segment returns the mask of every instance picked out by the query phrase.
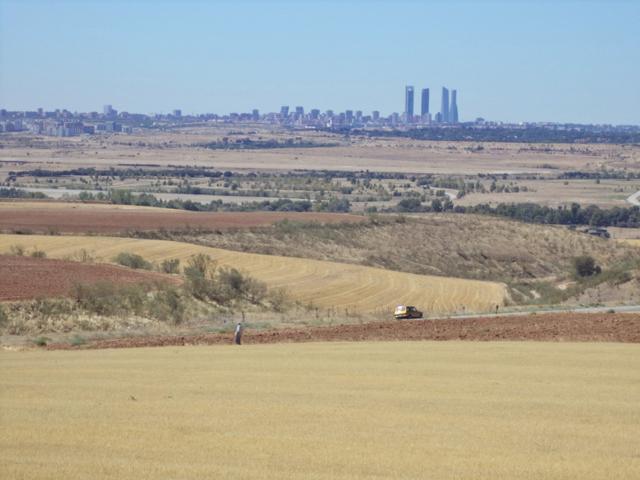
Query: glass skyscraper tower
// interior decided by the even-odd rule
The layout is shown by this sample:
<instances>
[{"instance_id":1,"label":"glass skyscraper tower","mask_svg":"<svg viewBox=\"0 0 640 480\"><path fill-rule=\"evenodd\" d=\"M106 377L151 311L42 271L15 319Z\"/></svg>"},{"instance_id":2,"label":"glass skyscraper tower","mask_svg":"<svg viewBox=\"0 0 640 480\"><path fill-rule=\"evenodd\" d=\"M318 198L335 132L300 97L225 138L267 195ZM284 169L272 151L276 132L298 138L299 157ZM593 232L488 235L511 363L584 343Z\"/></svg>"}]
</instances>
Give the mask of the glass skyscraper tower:
<instances>
[{"instance_id":1,"label":"glass skyscraper tower","mask_svg":"<svg viewBox=\"0 0 640 480\"><path fill-rule=\"evenodd\" d=\"M429 114L429 88L423 88L421 94L421 116L424 117Z\"/></svg>"},{"instance_id":2,"label":"glass skyscraper tower","mask_svg":"<svg viewBox=\"0 0 640 480\"><path fill-rule=\"evenodd\" d=\"M406 86L405 91L405 122L410 124L413 120L414 112L414 86Z\"/></svg>"},{"instance_id":3,"label":"glass skyscraper tower","mask_svg":"<svg viewBox=\"0 0 640 480\"><path fill-rule=\"evenodd\" d=\"M449 121L452 123L458 123L458 118L457 95L457 90L453 89L451 93L450 115Z\"/></svg>"},{"instance_id":4,"label":"glass skyscraper tower","mask_svg":"<svg viewBox=\"0 0 640 480\"><path fill-rule=\"evenodd\" d=\"M449 102L449 91L446 87L442 87L441 111L442 121L443 123L447 123L450 121Z\"/></svg>"}]
</instances>

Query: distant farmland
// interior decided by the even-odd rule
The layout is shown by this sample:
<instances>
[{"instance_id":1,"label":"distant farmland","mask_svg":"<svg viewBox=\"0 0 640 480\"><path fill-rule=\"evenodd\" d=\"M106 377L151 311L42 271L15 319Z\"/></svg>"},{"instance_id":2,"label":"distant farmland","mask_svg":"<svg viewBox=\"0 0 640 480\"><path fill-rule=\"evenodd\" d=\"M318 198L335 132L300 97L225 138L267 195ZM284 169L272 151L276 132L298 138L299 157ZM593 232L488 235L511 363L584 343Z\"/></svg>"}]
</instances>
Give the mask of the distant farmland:
<instances>
[{"instance_id":1,"label":"distant farmland","mask_svg":"<svg viewBox=\"0 0 640 480\"><path fill-rule=\"evenodd\" d=\"M345 214L312 212L194 212L161 208L99 204L66 203L58 202L0 202L0 231L12 232L23 231L38 233L46 233L53 231L64 233L119 233L129 231L149 231L161 229L176 230L191 228L209 230L266 226L285 220L304 222L333 223L365 221L365 217Z\"/></svg>"},{"instance_id":2,"label":"distant farmland","mask_svg":"<svg viewBox=\"0 0 640 480\"><path fill-rule=\"evenodd\" d=\"M13 245L21 245L27 250L37 248L46 252L48 257L63 258L72 256L82 249L87 250L100 261L109 262L120 252L129 252L141 255L147 260L158 262L173 258L180 259L184 264L193 254L206 253L223 265L231 266L245 272L266 283L271 288L285 288L294 299L314 307L322 308L347 309L353 312L388 312L397 304L415 304L429 313L448 313L461 310L483 312L504 304L506 295L506 286L502 283L412 274L355 265L288 257L244 253L177 242L91 236L0 235L0 253L7 253Z\"/></svg>"}]
</instances>

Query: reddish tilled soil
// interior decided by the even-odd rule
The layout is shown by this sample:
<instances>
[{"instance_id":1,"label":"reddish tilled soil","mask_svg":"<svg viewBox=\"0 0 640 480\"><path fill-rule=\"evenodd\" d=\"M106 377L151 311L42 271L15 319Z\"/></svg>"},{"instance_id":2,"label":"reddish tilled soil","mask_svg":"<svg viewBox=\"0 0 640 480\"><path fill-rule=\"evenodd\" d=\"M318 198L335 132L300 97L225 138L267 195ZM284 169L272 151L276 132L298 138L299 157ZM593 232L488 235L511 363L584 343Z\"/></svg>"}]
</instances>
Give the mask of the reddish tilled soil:
<instances>
[{"instance_id":1,"label":"reddish tilled soil","mask_svg":"<svg viewBox=\"0 0 640 480\"><path fill-rule=\"evenodd\" d=\"M149 231L161 229L172 230L196 229L215 230L267 226L286 219L293 221L326 223L357 222L364 220L364 217L346 214L310 212L221 212L155 211L148 209L131 210L102 208L74 208L68 205L63 205L59 208L18 207L14 209L4 208L0 211L0 231L8 233L17 232L42 233L53 231L61 233L121 233L134 230Z\"/></svg>"},{"instance_id":2,"label":"reddish tilled soil","mask_svg":"<svg viewBox=\"0 0 640 480\"><path fill-rule=\"evenodd\" d=\"M297 342L356 341L410 341L429 340L442 341L455 340L478 341L561 341L584 342L627 342L640 343L640 314L587 314L568 313L564 314L545 314L505 317L488 317L468 319L454 319L380 322L364 324L263 331L247 331L243 337L243 343L254 344ZM166 346L232 344L232 334L207 334L194 336L155 336L101 340L87 343L81 348L120 348ZM65 349L74 347L60 344L47 347L53 349Z\"/></svg>"},{"instance_id":3,"label":"reddish tilled soil","mask_svg":"<svg viewBox=\"0 0 640 480\"><path fill-rule=\"evenodd\" d=\"M102 264L90 264L58 260L16 256L0 255L0 301L7 301L24 300L45 297L59 297L69 295L75 283L92 284L102 281L110 281L118 284L166 282L177 283L177 279L167 275L151 272L135 271L127 268Z\"/></svg>"}]
</instances>

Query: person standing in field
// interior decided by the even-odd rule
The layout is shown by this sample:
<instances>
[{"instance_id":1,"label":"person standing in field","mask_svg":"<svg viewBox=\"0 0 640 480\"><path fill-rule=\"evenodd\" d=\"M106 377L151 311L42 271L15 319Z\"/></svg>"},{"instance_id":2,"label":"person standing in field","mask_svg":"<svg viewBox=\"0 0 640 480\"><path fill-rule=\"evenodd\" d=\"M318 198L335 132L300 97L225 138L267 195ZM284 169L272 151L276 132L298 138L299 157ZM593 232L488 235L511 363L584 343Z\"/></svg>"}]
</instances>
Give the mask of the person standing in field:
<instances>
[{"instance_id":1,"label":"person standing in field","mask_svg":"<svg viewBox=\"0 0 640 480\"><path fill-rule=\"evenodd\" d=\"M234 335L234 344L239 345L241 345L241 339L243 331L243 327L241 323L237 323Z\"/></svg>"}]
</instances>

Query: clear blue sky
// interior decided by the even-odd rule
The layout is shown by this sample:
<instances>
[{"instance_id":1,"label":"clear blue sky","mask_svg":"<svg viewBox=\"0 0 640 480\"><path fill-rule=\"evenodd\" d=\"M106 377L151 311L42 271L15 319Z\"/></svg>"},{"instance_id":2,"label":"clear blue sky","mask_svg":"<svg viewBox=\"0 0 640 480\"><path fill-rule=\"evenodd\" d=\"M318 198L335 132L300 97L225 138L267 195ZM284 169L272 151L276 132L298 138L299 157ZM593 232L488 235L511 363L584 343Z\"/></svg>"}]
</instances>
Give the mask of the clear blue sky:
<instances>
[{"instance_id":1,"label":"clear blue sky","mask_svg":"<svg viewBox=\"0 0 640 480\"><path fill-rule=\"evenodd\" d=\"M279 105L302 105L306 108L379 110L384 114L402 111L405 84L431 88L431 112L438 112L442 85L458 89L461 119L470 120L478 116L505 121L557 121L640 124L640 0L618 1L405 2L397 1L300 1L294 2L116 1L0 0L0 106L8 109L67 108L73 111L100 111L107 102L119 110L149 113L181 108L184 113L247 111L258 107L262 112L279 110Z\"/></svg>"}]
</instances>

